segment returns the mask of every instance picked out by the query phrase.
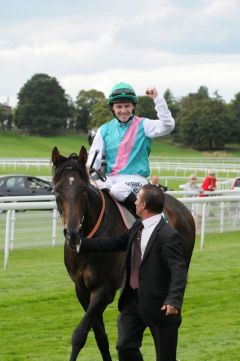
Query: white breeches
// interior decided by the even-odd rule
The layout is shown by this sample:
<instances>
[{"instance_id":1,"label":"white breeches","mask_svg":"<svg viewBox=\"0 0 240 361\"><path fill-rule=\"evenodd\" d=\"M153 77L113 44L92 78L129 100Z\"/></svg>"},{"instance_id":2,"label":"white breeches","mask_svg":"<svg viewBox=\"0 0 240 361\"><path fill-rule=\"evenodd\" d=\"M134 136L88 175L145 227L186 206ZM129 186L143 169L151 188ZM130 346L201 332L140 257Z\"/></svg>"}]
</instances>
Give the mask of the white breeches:
<instances>
[{"instance_id":1,"label":"white breeches","mask_svg":"<svg viewBox=\"0 0 240 361\"><path fill-rule=\"evenodd\" d=\"M107 179L104 183L100 180L96 180L96 182L99 188L106 188L110 190L110 192L116 200L120 201L124 201L128 196L131 192L137 194L142 187L143 185L148 183L147 179L142 176L138 175L126 175L118 174L120 175L108 176L107 175Z\"/></svg>"}]
</instances>

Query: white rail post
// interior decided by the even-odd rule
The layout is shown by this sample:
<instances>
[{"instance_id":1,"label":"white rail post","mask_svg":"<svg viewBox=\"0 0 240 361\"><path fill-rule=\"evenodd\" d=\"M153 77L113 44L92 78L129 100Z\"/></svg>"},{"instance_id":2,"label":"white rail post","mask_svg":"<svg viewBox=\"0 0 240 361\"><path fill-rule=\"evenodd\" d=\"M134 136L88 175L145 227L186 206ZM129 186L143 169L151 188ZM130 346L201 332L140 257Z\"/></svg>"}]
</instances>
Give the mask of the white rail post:
<instances>
[{"instance_id":1,"label":"white rail post","mask_svg":"<svg viewBox=\"0 0 240 361\"><path fill-rule=\"evenodd\" d=\"M10 224L11 222L10 226L11 230L10 237L10 250L13 250L14 248L14 239L15 231L14 233L15 229L15 210L11 210L10 213L11 211Z\"/></svg>"},{"instance_id":2,"label":"white rail post","mask_svg":"<svg viewBox=\"0 0 240 361\"><path fill-rule=\"evenodd\" d=\"M53 217L52 232L52 246L54 247L56 244L56 237L57 221L57 212L58 212L56 208L54 208L53 211Z\"/></svg>"},{"instance_id":3,"label":"white rail post","mask_svg":"<svg viewBox=\"0 0 240 361\"><path fill-rule=\"evenodd\" d=\"M201 231L201 251L204 247L205 237L205 227L206 227L205 225L206 221L205 223L206 211L206 207L207 203L203 203L202 212L202 216Z\"/></svg>"},{"instance_id":4,"label":"white rail post","mask_svg":"<svg viewBox=\"0 0 240 361\"><path fill-rule=\"evenodd\" d=\"M5 239L5 243L4 260L4 270L6 270L8 266L9 252L9 242L10 228L10 224L11 210L8 210L6 216L6 226Z\"/></svg>"},{"instance_id":5,"label":"white rail post","mask_svg":"<svg viewBox=\"0 0 240 361\"><path fill-rule=\"evenodd\" d=\"M224 202L220 202L220 233L223 233L224 231L224 209L225 207Z\"/></svg>"}]
</instances>

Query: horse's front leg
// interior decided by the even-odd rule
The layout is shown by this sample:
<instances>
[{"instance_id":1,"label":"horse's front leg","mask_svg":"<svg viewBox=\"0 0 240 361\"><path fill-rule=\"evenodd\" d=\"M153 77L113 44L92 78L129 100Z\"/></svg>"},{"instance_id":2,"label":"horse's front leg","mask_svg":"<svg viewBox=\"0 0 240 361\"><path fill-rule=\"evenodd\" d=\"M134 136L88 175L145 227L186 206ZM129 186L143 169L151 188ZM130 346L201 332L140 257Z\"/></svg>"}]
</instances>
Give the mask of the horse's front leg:
<instances>
[{"instance_id":1,"label":"horse's front leg","mask_svg":"<svg viewBox=\"0 0 240 361\"><path fill-rule=\"evenodd\" d=\"M84 346L86 342L88 334L91 328L96 324L94 328L95 336L101 353L104 361L112 361L112 359L109 350L109 345L107 336L105 332L102 332L103 328L99 327L99 321L107 305L113 301L114 296L114 292L110 290L109 285L105 284L100 287L96 289L91 293L90 298L90 302L85 314L80 323L76 328L73 333L72 338L72 351L70 361L76 361L79 353ZM98 341L101 340L101 342Z\"/></svg>"}]
</instances>

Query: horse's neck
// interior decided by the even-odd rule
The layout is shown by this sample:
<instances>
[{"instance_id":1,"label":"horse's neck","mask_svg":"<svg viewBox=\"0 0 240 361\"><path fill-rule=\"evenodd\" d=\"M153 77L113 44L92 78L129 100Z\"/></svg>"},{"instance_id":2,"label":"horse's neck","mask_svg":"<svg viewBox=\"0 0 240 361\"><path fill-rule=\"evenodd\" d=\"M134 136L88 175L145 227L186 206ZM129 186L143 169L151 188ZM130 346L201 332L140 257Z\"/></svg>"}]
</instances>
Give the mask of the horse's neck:
<instances>
[{"instance_id":1,"label":"horse's neck","mask_svg":"<svg viewBox=\"0 0 240 361\"><path fill-rule=\"evenodd\" d=\"M84 231L89 233L93 228L96 224L99 218L103 205L103 203L101 197L99 193L93 189L91 189L88 194L87 206L86 209L84 217L85 224L85 228Z\"/></svg>"}]
</instances>

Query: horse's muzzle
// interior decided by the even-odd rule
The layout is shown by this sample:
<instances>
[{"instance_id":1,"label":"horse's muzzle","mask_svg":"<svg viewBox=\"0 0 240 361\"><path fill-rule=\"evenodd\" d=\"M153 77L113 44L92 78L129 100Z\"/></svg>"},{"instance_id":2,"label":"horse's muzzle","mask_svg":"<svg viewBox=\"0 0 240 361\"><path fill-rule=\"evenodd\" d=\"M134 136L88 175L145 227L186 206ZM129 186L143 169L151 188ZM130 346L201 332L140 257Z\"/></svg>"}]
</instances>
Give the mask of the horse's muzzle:
<instances>
[{"instance_id":1,"label":"horse's muzzle","mask_svg":"<svg viewBox=\"0 0 240 361\"><path fill-rule=\"evenodd\" d=\"M64 229L64 233L65 239L70 248L71 248L77 251L77 253L79 253L80 247L80 238L81 240L80 229L79 231L71 230Z\"/></svg>"}]
</instances>

